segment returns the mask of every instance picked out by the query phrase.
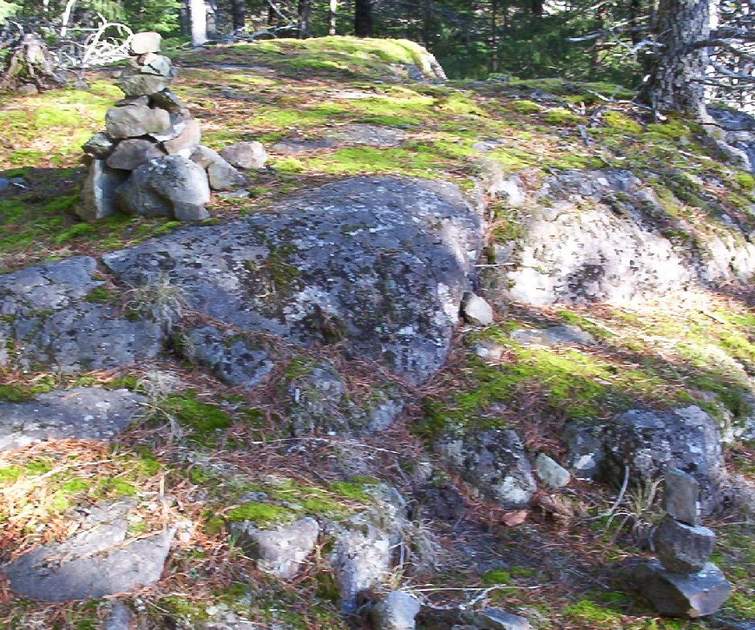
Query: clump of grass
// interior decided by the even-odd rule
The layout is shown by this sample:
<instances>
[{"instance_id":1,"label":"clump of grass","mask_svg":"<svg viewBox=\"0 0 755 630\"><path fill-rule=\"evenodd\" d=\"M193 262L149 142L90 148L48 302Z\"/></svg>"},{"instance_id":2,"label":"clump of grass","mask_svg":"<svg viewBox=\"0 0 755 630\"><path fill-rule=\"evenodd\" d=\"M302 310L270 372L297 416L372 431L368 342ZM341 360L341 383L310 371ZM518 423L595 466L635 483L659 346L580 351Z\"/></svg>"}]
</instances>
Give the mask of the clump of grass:
<instances>
[{"instance_id":1,"label":"clump of grass","mask_svg":"<svg viewBox=\"0 0 755 630\"><path fill-rule=\"evenodd\" d=\"M291 510L287 508L273 504L258 502L247 502L231 510L226 514L226 518L231 522L246 521L250 521L260 525L274 525L286 523L292 521L296 514Z\"/></svg>"},{"instance_id":2,"label":"clump of grass","mask_svg":"<svg viewBox=\"0 0 755 630\"><path fill-rule=\"evenodd\" d=\"M182 288L171 283L169 277L162 275L157 280L130 290L127 295L126 310L133 317L148 317L161 324L167 332L171 331L182 318L187 307L187 303Z\"/></svg>"}]
</instances>

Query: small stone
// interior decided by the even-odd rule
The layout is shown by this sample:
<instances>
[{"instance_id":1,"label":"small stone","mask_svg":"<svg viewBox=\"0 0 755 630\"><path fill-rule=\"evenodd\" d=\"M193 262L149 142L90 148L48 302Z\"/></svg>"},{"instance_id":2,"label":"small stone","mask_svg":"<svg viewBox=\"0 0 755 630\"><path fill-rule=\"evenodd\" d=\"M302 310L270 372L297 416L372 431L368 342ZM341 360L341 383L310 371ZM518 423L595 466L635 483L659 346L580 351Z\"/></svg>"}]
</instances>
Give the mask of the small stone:
<instances>
[{"instance_id":1,"label":"small stone","mask_svg":"<svg viewBox=\"0 0 755 630\"><path fill-rule=\"evenodd\" d=\"M150 159L163 156L164 154L157 145L147 140L141 139L128 139L120 142L107 160L107 164L110 168L130 171L134 170Z\"/></svg>"},{"instance_id":2,"label":"small stone","mask_svg":"<svg viewBox=\"0 0 755 630\"><path fill-rule=\"evenodd\" d=\"M227 191L234 190L246 186L248 182L246 177L240 172L228 163L215 162L207 168L207 172L211 189L217 191Z\"/></svg>"},{"instance_id":3,"label":"small stone","mask_svg":"<svg viewBox=\"0 0 755 630\"><path fill-rule=\"evenodd\" d=\"M184 157L189 157L193 151L199 144L201 140L201 127L199 121L193 118L190 118L183 121L183 130L174 138L163 142L163 147L168 154L178 154L189 153Z\"/></svg>"},{"instance_id":4,"label":"small stone","mask_svg":"<svg viewBox=\"0 0 755 630\"><path fill-rule=\"evenodd\" d=\"M504 346L491 340L482 340L476 344L473 348L474 353L480 358L490 363L495 363L501 360L506 350Z\"/></svg>"},{"instance_id":5,"label":"small stone","mask_svg":"<svg viewBox=\"0 0 755 630\"><path fill-rule=\"evenodd\" d=\"M716 537L713 531L701 526L691 526L677 521L667 515L655 532L653 539L656 553L663 566L669 571L676 573L691 573L702 570L713 551Z\"/></svg>"},{"instance_id":6,"label":"small stone","mask_svg":"<svg viewBox=\"0 0 755 630\"><path fill-rule=\"evenodd\" d=\"M487 630L530 630L531 626L526 618L512 614L500 609L494 608L490 608L479 611L471 612L463 616L477 628Z\"/></svg>"},{"instance_id":7,"label":"small stone","mask_svg":"<svg viewBox=\"0 0 755 630\"><path fill-rule=\"evenodd\" d=\"M260 169L264 167L268 159L267 153L263 145L259 142L241 142L230 146L220 151L220 155L229 163L235 167L243 169Z\"/></svg>"},{"instance_id":8,"label":"small stone","mask_svg":"<svg viewBox=\"0 0 755 630\"><path fill-rule=\"evenodd\" d=\"M85 153L95 158L104 159L111 154L114 147L114 142L106 133L98 132L91 137L82 147Z\"/></svg>"},{"instance_id":9,"label":"small stone","mask_svg":"<svg viewBox=\"0 0 755 630\"><path fill-rule=\"evenodd\" d=\"M686 524L695 526L700 524L699 483L694 477L678 469L671 469L666 472L664 480L664 509L673 518Z\"/></svg>"},{"instance_id":10,"label":"small stone","mask_svg":"<svg viewBox=\"0 0 755 630\"><path fill-rule=\"evenodd\" d=\"M681 574L669 572L656 559L640 564L634 568L632 576L636 587L643 596L651 602L659 613L674 617L698 618L711 615L718 611L731 594L731 586L719 568L714 563L707 563L700 571L690 574Z\"/></svg>"},{"instance_id":11,"label":"small stone","mask_svg":"<svg viewBox=\"0 0 755 630\"><path fill-rule=\"evenodd\" d=\"M571 477L570 473L553 459L541 452L537 457L535 463L536 472L541 481L551 488L556 489L561 488L569 484Z\"/></svg>"},{"instance_id":12,"label":"small stone","mask_svg":"<svg viewBox=\"0 0 755 630\"><path fill-rule=\"evenodd\" d=\"M124 93L128 97L151 96L168 88L171 82L171 78L149 74L145 74L138 72L124 72L116 82L118 86Z\"/></svg>"},{"instance_id":13,"label":"small stone","mask_svg":"<svg viewBox=\"0 0 755 630\"><path fill-rule=\"evenodd\" d=\"M127 178L127 174L108 167L104 160L96 159L91 162L87 176L82 187L81 200L76 209L77 215L85 221L95 221L111 215L117 212L119 205L117 199L117 190Z\"/></svg>"},{"instance_id":14,"label":"small stone","mask_svg":"<svg viewBox=\"0 0 755 630\"><path fill-rule=\"evenodd\" d=\"M420 612L421 606L417 598L407 592L399 591L393 591L373 607L370 614L375 630L414 630L416 626L415 619Z\"/></svg>"},{"instance_id":15,"label":"small stone","mask_svg":"<svg viewBox=\"0 0 755 630\"><path fill-rule=\"evenodd\" d=\"M483 298L471 292L466 292L462 301L462 313L466 321L471 324L482 326L488 326L494 322L494 317L493 310L489 303Z\"/></svg>"},{"instance_id":16,"label":"small stone","mask_svg":"<svg viewBox=\"0 0 755 630\"><path fill-rule=\"evenodd\" d=\"M150 54L143 57L144 61L140 63L139 72L143 74L149 74L169 78L173 78L175 75L175 70L170 59L166 56L157 54Z\"/></svg>"},{"instance_id":17,"label":"small stone","mask_svg":"<svg viewBox=\"0 0 755 630\"><path fill-rule=\"evenodd\" d=\"M164 89L164 90L151 94L149 99L152 105L166 110L172 113L186 109L185 105L181 99L169 89Z\"/></svg>"},{"instance_id":18,"label":"small stone","mask_svg":"<svg viewBox=\"0 0 755 630\"><path fill-rule=\"evenodd\" d=\"M108 135L116 139L134 138L153 133L161 133L169 129L171 124L169 112L161 109L152 108L142 105L126 105L128 106L110 108L106 115L106 127Z\"/></svg>"},{"instance_id":19,"label":"small stone","mask_svg":"<svg viewBox=\"0 0 755 630\"><path fill-rule=\"evenodd\" d=\"M156 32L139 32L131 36L128 43L131 54L136 55L143 55L149 53L158 53L160 50L162 36Z\"/></svg>"},{"instance_id":20,"label":"small stone","mask_svg":"<svg viewBox=\"0 0 755 630\"><path fill-rule=\"evenodd\" d=\"M302 564L314 549L319 535L319 525L315 519L307 517L293 523L266 530L258 529L252 521L232 522L230 528L232 534L244 551L257 561L258 568L279 578L290 579L297 574Z\"/></svg>"}]
</instances>

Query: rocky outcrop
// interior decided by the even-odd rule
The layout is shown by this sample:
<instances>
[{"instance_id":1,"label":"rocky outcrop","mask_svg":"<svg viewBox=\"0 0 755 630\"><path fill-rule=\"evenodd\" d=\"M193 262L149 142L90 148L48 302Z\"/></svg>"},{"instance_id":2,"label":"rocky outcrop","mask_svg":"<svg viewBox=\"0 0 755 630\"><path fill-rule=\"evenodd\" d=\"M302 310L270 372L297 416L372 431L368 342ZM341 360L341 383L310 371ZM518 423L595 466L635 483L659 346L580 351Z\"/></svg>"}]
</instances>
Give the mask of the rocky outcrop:
<instances>
[{"instance_id":1,"label":"rocky outcrop","mask_svg":"<svg viewBox=\"0 0 755 630\"><path fill-rule=\"evenodd\" d=\"M116 390L78 387L68 390L62 390L41 394L35 399L28 402L10 403L0 402L0 450L12 449L43 441L70 438L100 440L111 440L132 423L143 410L144 397L124 389Z\"/></svg>"},{"instance_id":2,"label":"rocky outcrop","mask_svg":"<svg viewBox=\"0 0 755 630\"><path fill-rule=\"evenodd\" d=\"M66 260L30 268L0 276L0 366L10 366L32 371L41 366L67 373L124 366L156 357L161 350L163 333L157 322L125 317L121 309L112 304L92 299L93 291L104 285L103 281L97 278L96 261L88 257L75 257Z\"/></svg>"},{"instance_id":3,"label":"rocky outcrop","mask_svg":"<svg viewBox=\"0 0 755 630\"><path fill-rule=\"evenodd\" d=\"M259 214L220 226L190 228L102 258L109 269L123 281L136 287L163 277L181 290L191 308L241 332L261 332L281 336L297 343L341 343L351 357L384 363L393 373L415 382L423 382L444 363L458 318L460 304L481 247L482 227L479 217L454 185L392 177L361 177L330 184L282 204L275 212Z\"/></svg>"},{"instance_id":4,"label":"rocky outcrop","mask_svg":"<svg viewBox=\"0 0 755 630\"><path fill-rule=\"evenodd\" d=\"M535 195L522 226L523 237L515 242L496 247L496 263L501 264L484 274L488 293L500 301L512 300L537 305L602 302L624 305L699 284L733 281L746 282L755 271L755 245L735 226L697 240L698 251L693 254L688 242L684 247L676 247L667 235L675 230L685 233L690 227L670 218L653 191L628 171L603 170L599 171L568 171L548 179Z\"/></svg>"}]
</instances>

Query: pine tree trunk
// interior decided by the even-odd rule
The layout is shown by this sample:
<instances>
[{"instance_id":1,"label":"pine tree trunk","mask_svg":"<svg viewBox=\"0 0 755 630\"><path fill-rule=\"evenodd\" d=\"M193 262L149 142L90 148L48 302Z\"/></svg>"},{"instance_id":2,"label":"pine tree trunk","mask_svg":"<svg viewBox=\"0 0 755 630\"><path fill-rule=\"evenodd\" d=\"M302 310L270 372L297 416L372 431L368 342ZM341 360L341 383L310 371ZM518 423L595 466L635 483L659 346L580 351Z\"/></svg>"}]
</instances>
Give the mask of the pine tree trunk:
<instances>
[{"instance_id":1,"label":"pine tree trunk","mask_svg":"<svg viewBox=\"0 0 755 630\"><path fill-rule=\"evenodd\" d=\"M354 29L356 37L372 37L374 30L372 11L372 0L355 0Z\"/></svg>"},{"instance_id":2,"label":"pine tree trunk","mask_svg":"<svg viewBox=\"0 0 755 630\"><path fill-rule=\"evenodd\" d=\"M207 12L204 0L187 0L188 2L191 37L193 46L200 46L208 41L207 30Z\"/></svg>"},{"instance_id":3,"label":"pine tree trunk","mask_svg":"<svg viewBox=\"0 0 755 630\"><path fill-rule=\"evenodd\" d=\"M328 34L332 36L337 35L337 20L338 0L330 0L329 9L329 19L328 21L329 25Z\"/></svg>"},{"instance_id":4,"label":"pine tree trunk","mask_svg":"<svg viewBox=\"0 0 755 630\"><path fill-rule=\"evenodd\" d=\"M232 0L231 6L232 10L232 18L234 31L242 30L245 26L246 18L246 5L245 0Z\"/></svg>"},{"instance_id":5,"label":"pine tree trunk","mask_svg":"<svg viewBox=\"0 0 755 630\"><path fill-rule=\"evenodd\" d=\"M311 0L299 0L298 5L298 28L299 38L304 39L308 38L310 35L310 26L312 6Z\"/></svg>"},{"instance_id":6,"label":"pine tree trunk","mask_svg":"<svg viewBox=\"0 0 755 630\"><path fill-rule=\"evenodd\" d=\"M655 16L654 30L660 48L649 66L649 78L643 90L642 97L658 112L676 111L699 117L705 114L705 88L702 82L709 63L708 51L704 48L695 48L696 44L710 37L710 0L661 0Z\"/></svg>"}]
</instances>

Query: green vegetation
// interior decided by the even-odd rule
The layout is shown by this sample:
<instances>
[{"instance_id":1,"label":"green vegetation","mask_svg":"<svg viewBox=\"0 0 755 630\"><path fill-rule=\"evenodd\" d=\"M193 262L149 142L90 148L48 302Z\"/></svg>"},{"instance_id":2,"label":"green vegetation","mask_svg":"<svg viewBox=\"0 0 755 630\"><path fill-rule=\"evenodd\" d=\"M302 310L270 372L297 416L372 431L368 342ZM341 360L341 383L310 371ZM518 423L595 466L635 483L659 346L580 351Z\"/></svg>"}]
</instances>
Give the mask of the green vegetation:
<instances>
[{"instance_id":1,"label":"green vegetation","mask_svg":"<svg viewBox=\"0 0 755 630\"><path fill-rule=\"evenodd\" d=\"M289 522L294 519L295 514L292 510L279 506L266 503L254 502L248 502L229 511L226 515L227 519L232 522L237 521L250 521L262 526L268 526Z\"/></svg>"}]
</instances>

